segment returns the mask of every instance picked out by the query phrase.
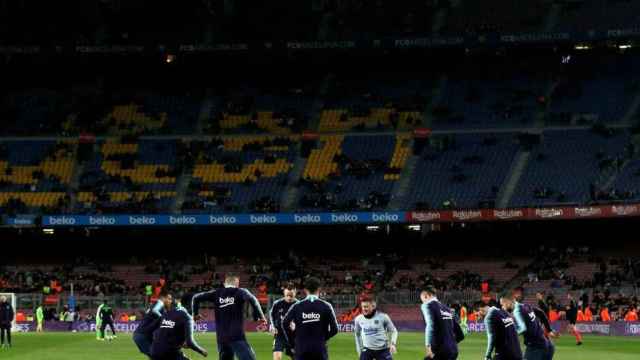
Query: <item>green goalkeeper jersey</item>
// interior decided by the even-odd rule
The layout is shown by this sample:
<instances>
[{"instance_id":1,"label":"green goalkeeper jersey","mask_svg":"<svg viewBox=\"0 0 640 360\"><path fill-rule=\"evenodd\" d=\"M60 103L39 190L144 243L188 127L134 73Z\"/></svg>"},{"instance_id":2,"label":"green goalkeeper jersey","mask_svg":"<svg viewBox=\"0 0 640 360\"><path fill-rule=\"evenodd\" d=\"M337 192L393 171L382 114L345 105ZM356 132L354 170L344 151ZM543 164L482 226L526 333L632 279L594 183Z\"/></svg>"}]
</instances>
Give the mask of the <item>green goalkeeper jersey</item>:
<instances>
[{"instance_id":1,"label":"green goalkeeper jersey","mask_svg":"<svg viewBox=\"0 0 640 360\"><path fill-rule=\"evenodd\" d=\"M102 319L101 314L102 309L104 306L104 304L102 304L97 308L96 319L96 323L100 323Z\"/></svg>"},{"instance_id":2,"label":"green goalkeeper jersey","mask_svg":"<svg viewBox=\"0 0 640 360\"><path fill-rule=\"evenodd\" d=\"M42 322L44 319L44 312L42 306L39 306L36 310L36 316L37 322Z\"/></svg>"}]
</instances>

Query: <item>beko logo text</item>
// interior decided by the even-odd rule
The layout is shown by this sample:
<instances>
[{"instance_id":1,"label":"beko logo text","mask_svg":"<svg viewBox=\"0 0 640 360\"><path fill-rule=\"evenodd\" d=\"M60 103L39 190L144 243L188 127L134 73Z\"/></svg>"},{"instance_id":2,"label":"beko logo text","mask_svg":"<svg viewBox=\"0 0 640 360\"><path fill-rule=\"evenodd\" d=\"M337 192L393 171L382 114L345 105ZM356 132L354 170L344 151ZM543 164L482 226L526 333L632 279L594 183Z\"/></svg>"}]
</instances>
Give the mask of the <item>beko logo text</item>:
<instances>
[{"instance_id":1,"label":"beko logo text","mask_svg":"<svg viewBox=\"0 0 640 360\"><path fill-rule=\"evenodd\" d=\"M75 225L76 223L76 219L71 217L50 217L49 220L50 225Z\"/></svg>"},{"instance_id":2,"label":"beko logo text","mask_svg":"<svg viewBox=\"0 0 640 360\"><path fill-rule=\"evenodd\" d=\"M112 217L103 216L97 217L93 216L89 217L89 224L94 225L115 225L116 223L116 219Z\"/></svg>"},{"instance_id":3,"label":"beko logo text","mask_svg":"<svg viewBox=\"0 0 640 360\"><path fill-rule=\"evenodd\" d=\"M372 216L372 220L375 222L395 222L399 221L399 217L397 214L383 213L378 214L373 212Z\"/></svg>"},{"instance_id":4,"label":"beko logo text","mask_svg":"<svg viewBox=\"0 0 640 360\"><path fill-rule=\"evenodd\" d=\"M156 220L154 217L142 216L137 217L131 216L129 218L129 222L130 224L139 225L152 225L156 224Z\"/></svg>"},{"instance_id":5,"label":"beko logo text","mask_svg":"<svg viewBox=\"0 0 640 360\"><path fill-rule=\"evenodd\" d=\"M277 220L275 216L264 215L260 215L256 216L257 215L251 215L250 218L250 222L252 223L265 224L274 224L278 221Z\"/></svg>"},{"instance_id":6,"label":"beko logo text","mask_svg":"<svg viewBox=\"0 0 640 360\"><path fill-rule=\"evenodd\" d=\"M331 217L331 221L335 223L358 222L358 216L354 214L344 214L336 215L332 214Z\"/></svg>"},{"instance_id":7,"label":"beko logo text","mask_svg":"<svg viewBox=\"0 0 640 360\"><path fill-rule=\"evenodd\" d=\"M234 224L237 222L237 218L234 216L229 216L225 215L221 216L213 216L213 215L209 217L209 222L212 224Z\"/></svg>"},{"instance_id":8,"label":"beko logo text","mask_svg":"<svg viewBox=\"0 0 640 360\"><path fill-rule=\"evenodd\" d=\"M297 223L320 223L322 218L318 215L313 215L309 214L307 215L294 215L294 222Z\"/></svg>"},{"instance_id":9,"label":"beko logo text","mask_svg":"<svg viewBox=\"0 0 640 360\"><path fill-rule=\"evenodd\" d=\"M302 317L303 323L313 322L320 321L320 314L311 312L313 313L302 313Z\"/></svg>"},{"instance_id":10,"label":"beko logo text","mask_svg":"<svg viewBox=\"0 0 640 360\"><path fill-rule=\"evenodd\" d=\"M170 216L169 219L169 223L172 224L179 224L177 225L186 224L196 224L196 218L192 216Z\"/></svg>"}]
</instances>

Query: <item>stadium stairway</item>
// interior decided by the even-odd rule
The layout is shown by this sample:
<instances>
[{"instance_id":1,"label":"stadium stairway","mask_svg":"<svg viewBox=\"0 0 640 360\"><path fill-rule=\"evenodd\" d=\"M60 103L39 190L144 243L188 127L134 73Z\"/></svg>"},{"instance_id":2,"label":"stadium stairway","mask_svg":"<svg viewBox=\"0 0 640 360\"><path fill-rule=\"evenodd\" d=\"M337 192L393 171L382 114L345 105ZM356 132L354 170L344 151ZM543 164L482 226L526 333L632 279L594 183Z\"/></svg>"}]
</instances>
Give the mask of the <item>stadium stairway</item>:
<instances>
[{"instance_id":1,"label":"stadium stairway","mask_svg":"<svg viewBox=\"0 0 640 360\"><path fill-rule=\"evenodd\" d=\"M446 21L448 14L448 9L445 7L441 7L438 11L434 13L432 20L432 26L431 30L433 34L438 34L443 27L446 23Z\"/></svg>"},{"instance_id":2,"label":"stadium stairway","mask_svg":"<svg viewBox=\"0 0 640 360\"><path fill-rule=\"evenodd\" d=\"M431 99L426 105L424 110L422 114L423 119L423 123L426 128L432 128L433 122L433 108L434 104L440 103L441 98L446 85L448 80L446 75L442 74L433 90L432 94Z\"/></svg>"},{"instance_id":3,"label":"stadium stairway","mask_svg":"<svg viewBox=\"0 0 640 360\"><path fill-rule=\"evenodd\" d=\"M80 177L84 170L84 163L79 161L76 159L74 166L74 170L69 187L69 191L68 192L70 196L69 210L75 209L77 204L78 199L77 195L79 191Z\"/></svg>"},{"instance_id":4,"label":"stadium stairway","mask_svg":"<svg viewBox=\"0 0 640 360\"><path fill-rule=\"evenodd\" d=\"M196 134L202 134L206 123L212 116L212 112L214 108L214 98L213 94L212 89L207 89L206 92L205 100L203 101L199 112L198 119L196 126Z\"/></svg>"},{"instance_id":5,"label":"stadium stairway","mask_svg":"<svg viewBox=\"0 0 640 360\"><path fill-rule=\"evenodd\" d=\"M329 72L324 78L320 85L318 90L318 94L313 102L311 113L311 117L307 128L316 130L319 128L320 122L321 113L324 106L324 99L330 86L335 79L335 75Z\"/></svg>"},{"instance_id":6,"label":"stadium stairway","mask_svg":"<svg viewBox=\"0 0 640 360\"><path fill-rule=\"evenodd\" d=\"M520 150L516 156L512 165L512 169L510 170L509 175L505 183L501 188L498 194L498 200L496 204L498 208L505 208L507 207L526 168L531 154L529 151Z\"/></svg>"},{"instance_id":7,"label":"stadium stairway","mask_svg":"<svg viewBox=\"0 0 640 360\"><path fill-rule=\"evenodd\" d=\"M180 214L188 189L189 184L193 181L192 170L187 172L183 172L180 176L177 181L176 188L176 195L171 207L171 213L176 214Z\"/></svg>"},{"instance_id":8,"label":"stadium stairway","mask_svg":"<svg viewBox=\"0 0 640 360\"><path fill-rule=\"evenodd\" d=\"M403 169L399 180L394 185L391 195L391 200L388 206L388 210L397 211L408 210L403 204L410 203L406 200L411 194L411 179L413 178L415 170L419 158L420 157L412 154L407 160ZM413 138L411 141L411 148L413 145Z\"/></svg>"},{"instance_id":9,"label":"stadium stairway","mask_svg":"<svg viewBox=\"0 0 640 360\"><path fill-rule=\"evenodd\" d=\"M542 109L536 114L536 118L534 124L535 127L541 129L545 127L546 123L546 119L549 113L551 106L551 101L547 101L546 106ZM549 100L552 96L554 91L558 87L559 83L558 81L551 81L548 86L546 92L545 90L544 98Z\"/></svg>"},{"instance_id":10,"label":"stadium stairway","mask_svg":"<svg viewBox=\"0 0 640 360\"><path fill-rule=\"evenodd\" d=\"M553 30L556 26L561 16L563 5L558 3L552 3L550 11L545 20L543 26L545 32L549 32Z\"/></svg>"},{"instance_id":11,"label":"stadium stairway","mask_svg":"<svg viewBox=\"0 0 640 360\"><path fill-rule=\"evenodd\" d=\"M638 90L634 96L634 98L629 108L622 119L621 124L631 124L633 121L633 119L636 119L637 124L635 125L640 125L640 119L637 119L636 116L638 113L639 108L640 110L640 90Z\"/></svg>"},{"instance_id":12,"label":"stadium stairway","mask_svg":"<svg viewBox=\"0 0 640 360\"><path fill-rule=\"evenodd\" d=\"M281 200L280 199L281 209L286 212L294 211L298 203L299 197L299 188L297 185L298 182L302 177L303 172L306 167L307 159L301 157L297 157L294 163L293 168L289 174L287 181L287 189L283 193Z\"/></svg>"}]
</instances>

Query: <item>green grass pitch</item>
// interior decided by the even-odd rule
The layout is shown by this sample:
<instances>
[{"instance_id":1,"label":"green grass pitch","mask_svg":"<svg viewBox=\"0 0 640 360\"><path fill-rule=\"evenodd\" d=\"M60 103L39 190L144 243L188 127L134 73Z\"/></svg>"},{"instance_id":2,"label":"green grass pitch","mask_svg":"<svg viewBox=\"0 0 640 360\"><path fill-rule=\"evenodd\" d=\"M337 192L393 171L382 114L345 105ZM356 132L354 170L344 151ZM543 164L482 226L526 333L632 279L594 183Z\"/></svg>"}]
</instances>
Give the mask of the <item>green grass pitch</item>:
<instances>
[{"instance_id":1,"label":"green grass pitch","mask_svg":"<svg viewBox=\"0 0 640 360\"><path fill-rule=\"evenodd\" d=\"M0 349L0 360L90 360L94 359L119 360L145 360L145 357L138 353L128 334L122 334L112 342L99 342L95 340L95 335L87 333L18 333L13 336L14 347L10 349ZM557 349L555 359L564 360L640 360L640 338L624 337L607 337L585 336L584 346L576 347L573 337L565 335L556 341ZM400 333L398 351L395 360L422 360L424 356L423 343L423 333ZM353 335L343 333L330 341L330 360L356 360ZM461 345L459 360L482 360L486 341L485 336L480 334L470 335ZM248 339L256 351L258 360L267 360L272 358L271 351L272 338L267 333L251 333ZM210 353L209 358L217 359L214 334L198 334L197 339ZM192 359L203 358L196 354L187 354Z\"/></svg>"}]
</instances>

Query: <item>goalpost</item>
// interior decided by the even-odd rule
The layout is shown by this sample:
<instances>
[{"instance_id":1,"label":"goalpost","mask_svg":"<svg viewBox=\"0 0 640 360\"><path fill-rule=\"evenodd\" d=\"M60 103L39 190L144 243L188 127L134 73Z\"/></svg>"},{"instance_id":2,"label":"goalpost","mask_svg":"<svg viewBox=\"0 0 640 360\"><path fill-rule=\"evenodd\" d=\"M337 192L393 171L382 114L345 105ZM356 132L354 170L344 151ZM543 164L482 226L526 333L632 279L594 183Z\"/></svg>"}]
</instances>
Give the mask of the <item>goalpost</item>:
<instances>
[{"instance_id":1,"label":"goalpost","mask_svg":"<svg viewBox=\"0 0 640 360\"><path fill-rule=\"evenodd\" d=\"M12 327L11 331L13 332L17 331L17 328L15 318L15 313L17 312L16 307L17 302L15 293L0 293L0 297L4 296L11 305L13 309L14 313L14 319L12 323Z\"/></svg>"}]
</instances>

